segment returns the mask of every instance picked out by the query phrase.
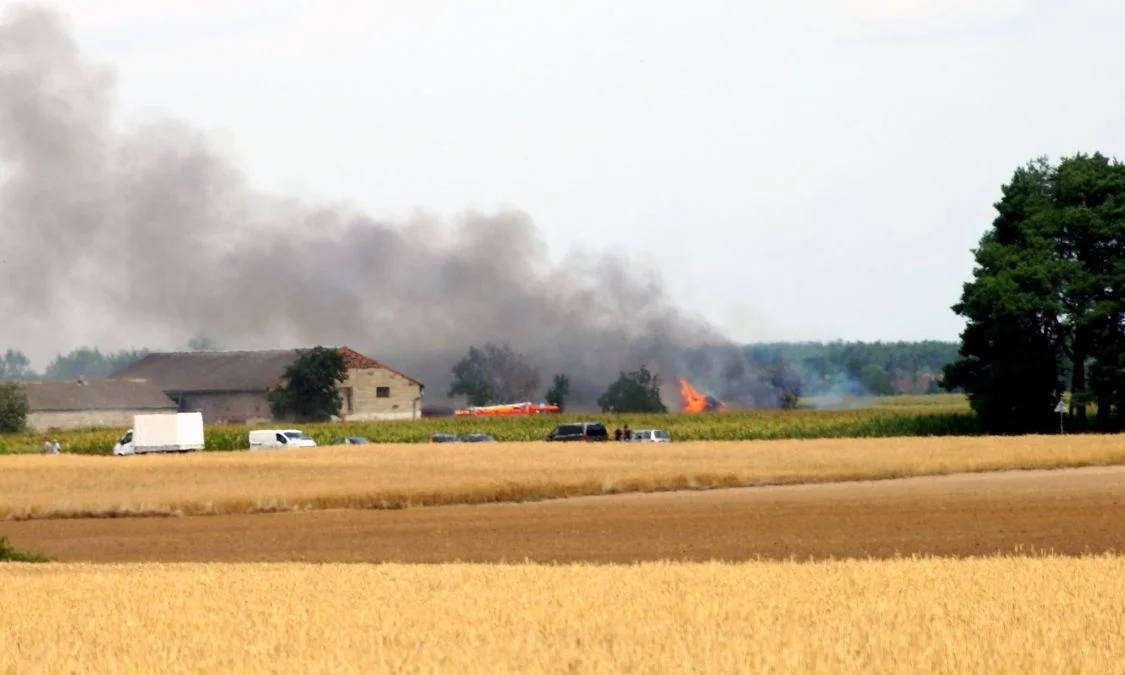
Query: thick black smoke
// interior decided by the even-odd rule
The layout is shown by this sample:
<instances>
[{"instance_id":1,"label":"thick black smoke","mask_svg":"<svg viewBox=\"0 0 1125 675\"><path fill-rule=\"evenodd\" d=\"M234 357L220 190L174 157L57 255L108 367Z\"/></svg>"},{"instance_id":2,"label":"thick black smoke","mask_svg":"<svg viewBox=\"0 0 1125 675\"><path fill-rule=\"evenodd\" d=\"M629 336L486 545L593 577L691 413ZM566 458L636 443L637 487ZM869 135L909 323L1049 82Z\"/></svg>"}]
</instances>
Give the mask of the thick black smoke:
<instances>
[{"instance_id":1,"label":"thick black smoke","mask_svg":"<svg viewBox=\"0 0 1125 675\"><path fill-rule=\"evenodd\" d=\"M427 384L427 400L444 398L453 364L473 344L508 342L540 366L545 383L555 371L570 374L574 404L591 404L619 372L647 364L666 379L669 403L678 401L673 376L680 375L734 404L773 405L774 395L748 368L740 350L710 326L673 306L660 280L636 274L621 260L584 254L554 266L530 218L519 212L469 215L450 225L423 219L396 225L377 222L362 213L313 205L250 190L244 177L196 129L170 119L122 132L114 127L114 73L84 58L59 15L31 6L10 10L0 32L0 343L41 355L69 351L73 346L179 348L193 335L204 334L228 349L347 344L411 374Z\"/></svg>"}]
</instances>

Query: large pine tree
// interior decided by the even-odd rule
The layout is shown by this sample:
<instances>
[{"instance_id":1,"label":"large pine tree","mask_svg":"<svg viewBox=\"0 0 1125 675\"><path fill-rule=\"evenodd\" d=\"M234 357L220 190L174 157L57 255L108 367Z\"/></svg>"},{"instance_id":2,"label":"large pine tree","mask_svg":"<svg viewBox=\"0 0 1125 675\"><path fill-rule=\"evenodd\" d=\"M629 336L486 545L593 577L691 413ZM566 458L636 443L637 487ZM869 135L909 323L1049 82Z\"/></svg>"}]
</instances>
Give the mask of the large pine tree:
<instances>
[{"instance_id":1,"label":"large pine tree","mask_svg":"<svg viewBox=\"0 0 1125 675\"><path fill-rule=\"evenodd\" d=\"M1122 322L1125 299L1125 273L1120 246L1125 237L1125 166L1099 155L1079 155L1063 159L1056 167L1042 158L1018 169L995 206L998 215L975 251L974 280L965 284L960 302L952 308L967 319L957 361L945 369L944 386L965 389L984 429L993 433L1041 433L1054 429L1053 407L1069 383L1076 430L1086 430L1086 407L1091 400L1099 401L1098 429L1120 429Z\"/></svg>"}]
</instances>

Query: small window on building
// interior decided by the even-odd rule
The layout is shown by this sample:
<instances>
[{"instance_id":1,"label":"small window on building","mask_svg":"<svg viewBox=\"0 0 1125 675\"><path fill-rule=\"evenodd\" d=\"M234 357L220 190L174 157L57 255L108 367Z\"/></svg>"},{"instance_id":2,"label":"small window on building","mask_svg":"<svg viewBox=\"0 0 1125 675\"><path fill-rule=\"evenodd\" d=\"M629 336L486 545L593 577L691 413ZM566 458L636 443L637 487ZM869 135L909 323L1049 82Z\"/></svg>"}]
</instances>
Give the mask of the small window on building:
<instances>
[{"instance_id":1,"label":"small window on building","mask_svg":"<svg viewBox=\"0 0 1125 675\"><path fill-rule=\"evenodd\" d=\"M376 388L376 394L377 398L390 398L390 387L385 386L381 386Z\"/></svg>"}]
</instances>

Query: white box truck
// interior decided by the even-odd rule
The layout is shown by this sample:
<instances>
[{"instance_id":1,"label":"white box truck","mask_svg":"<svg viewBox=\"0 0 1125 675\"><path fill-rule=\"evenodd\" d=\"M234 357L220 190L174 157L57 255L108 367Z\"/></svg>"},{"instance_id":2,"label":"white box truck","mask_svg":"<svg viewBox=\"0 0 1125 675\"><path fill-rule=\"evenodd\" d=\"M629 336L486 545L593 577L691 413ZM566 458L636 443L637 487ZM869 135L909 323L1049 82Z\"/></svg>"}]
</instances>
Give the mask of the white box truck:
<instances>
[{"instance_id":1,"label":"white box truck","mask_svg":"<svg viewBox=\"0 0 1125 675\"><path fill-rule=\"evenodd\" d=\"M134 426L117 443L113 450L113 455L124 455L143 454L155 452L185 452L204 449L205 445L202 414L198 412L188 413L148 414L134 416Z\"/></svg>"}]
</instances>

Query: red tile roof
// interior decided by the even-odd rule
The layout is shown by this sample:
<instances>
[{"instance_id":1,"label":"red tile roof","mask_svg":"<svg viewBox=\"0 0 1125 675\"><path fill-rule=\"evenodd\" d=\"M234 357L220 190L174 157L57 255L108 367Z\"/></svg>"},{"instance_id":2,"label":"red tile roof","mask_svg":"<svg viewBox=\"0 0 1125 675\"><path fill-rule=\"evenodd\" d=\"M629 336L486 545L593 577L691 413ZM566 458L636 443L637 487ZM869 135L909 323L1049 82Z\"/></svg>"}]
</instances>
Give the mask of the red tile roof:
<instances>
[{"instance_id":1,"label":"red tile roof","mask_svg":"<svg viewBox=\"0 0 1125 675\"><path fill-rule=\"evenodd\" d=\"M336 350L342 355L348 369L370 369L375 368L384 369L403 378L419 387L424 386L420 382L376 360L361 354L347 347L340 347Z\"/></svg>"}]
</instances>

